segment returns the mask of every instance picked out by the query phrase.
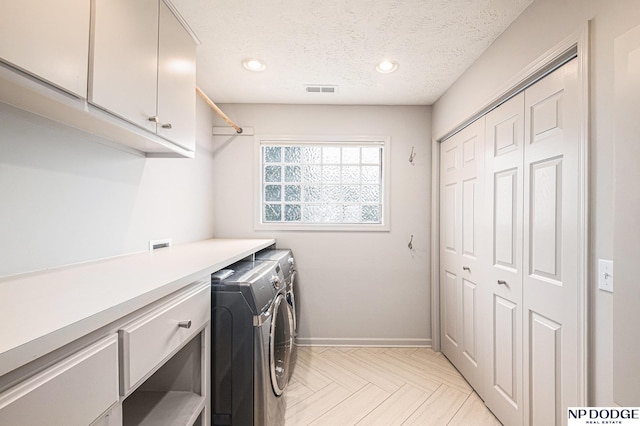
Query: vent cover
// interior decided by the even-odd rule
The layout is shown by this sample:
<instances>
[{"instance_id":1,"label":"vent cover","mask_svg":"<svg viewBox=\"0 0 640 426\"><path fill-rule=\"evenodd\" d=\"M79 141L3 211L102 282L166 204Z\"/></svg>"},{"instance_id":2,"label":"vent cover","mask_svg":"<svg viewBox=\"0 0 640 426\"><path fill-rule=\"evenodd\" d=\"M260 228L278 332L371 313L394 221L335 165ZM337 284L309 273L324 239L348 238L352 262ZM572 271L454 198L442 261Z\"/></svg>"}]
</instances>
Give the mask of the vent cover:
<instances>
[{"instance_id":1,"label":"vent cover","mask_svg":"<svg viewBox=\"0 0 640 426\"><path fill-rule=\"evenodd\" d=\"M305 91L308 93L315 93L336 94L338 91L338 86L334 85L305 85Z\"/></svg>"}]
</instances>

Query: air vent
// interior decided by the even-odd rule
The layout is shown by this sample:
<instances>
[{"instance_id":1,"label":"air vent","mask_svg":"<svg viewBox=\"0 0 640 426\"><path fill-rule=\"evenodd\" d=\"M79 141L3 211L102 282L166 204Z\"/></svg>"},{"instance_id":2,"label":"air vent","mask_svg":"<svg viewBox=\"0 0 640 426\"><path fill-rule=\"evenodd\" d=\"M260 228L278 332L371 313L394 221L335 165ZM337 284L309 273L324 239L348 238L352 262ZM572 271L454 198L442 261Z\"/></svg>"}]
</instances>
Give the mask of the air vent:
<instances>
[{"instance_id":1,"label":"air vent","mask_svg":"<svg viewBox=\"0 0 640 426\"><path fill-rule=\"evenodd\" d=\"M334 94L338 92L338 86L332 85L305 85L305 89L307 93L319 93Z\"/></svg>"},{"instance_id":2,"label":"air vent","mask_svg":"<svg viewBox=\"0 0 640 426\"><path fill-rule=\"evenodd\" d=\"M149 240L149 251L153 251L162 248L171 247L172 243L172 239L171 238L167 238L165 239L153 240Z\"/></svg>"}]
</instances>

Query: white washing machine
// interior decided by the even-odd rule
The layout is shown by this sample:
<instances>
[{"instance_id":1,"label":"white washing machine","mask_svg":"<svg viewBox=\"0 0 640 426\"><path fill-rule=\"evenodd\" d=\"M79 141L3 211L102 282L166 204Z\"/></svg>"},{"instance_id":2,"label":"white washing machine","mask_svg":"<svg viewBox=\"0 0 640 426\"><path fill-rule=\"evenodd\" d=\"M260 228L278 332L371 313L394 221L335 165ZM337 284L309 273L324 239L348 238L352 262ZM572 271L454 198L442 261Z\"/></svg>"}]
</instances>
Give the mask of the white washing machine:
<instances>
[{"instance_id":1,"label":"white washing machine","mask_svg":"<svg viewBox=\"0 0 640 426\"><path fill-rule=\"evenodd\" d=\"M293 316L286 299L286 288L282 269L276 261L254 261L237 263L212 275L211 379L211 425L216 426L279 426L284 424L285 401L283 395L290 376L291 352L293 345Z\"/></svg>"}]
</instances>

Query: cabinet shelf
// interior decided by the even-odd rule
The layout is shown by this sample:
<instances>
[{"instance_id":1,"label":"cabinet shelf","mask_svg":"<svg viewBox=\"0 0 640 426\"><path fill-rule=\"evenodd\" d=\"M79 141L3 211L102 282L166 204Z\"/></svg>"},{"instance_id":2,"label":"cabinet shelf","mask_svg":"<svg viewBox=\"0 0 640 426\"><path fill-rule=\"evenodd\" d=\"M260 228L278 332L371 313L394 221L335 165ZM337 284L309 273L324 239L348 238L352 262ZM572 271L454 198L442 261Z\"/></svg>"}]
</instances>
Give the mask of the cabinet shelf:
<instances>
[{"instance_id":1,"label":"cabinet shelf","mask_svg":"<svg viewBox=\"0 0 640 426\"><path fill-rule=\"evenodd\" d=\"M189 426L193 425L200 415L205 405L205 397L192 392L178 391L147 391L139 390L130 396L123 404L124 418L123 426L152 426L162 424L180 426Z\"/></svg>"}]
</instances>

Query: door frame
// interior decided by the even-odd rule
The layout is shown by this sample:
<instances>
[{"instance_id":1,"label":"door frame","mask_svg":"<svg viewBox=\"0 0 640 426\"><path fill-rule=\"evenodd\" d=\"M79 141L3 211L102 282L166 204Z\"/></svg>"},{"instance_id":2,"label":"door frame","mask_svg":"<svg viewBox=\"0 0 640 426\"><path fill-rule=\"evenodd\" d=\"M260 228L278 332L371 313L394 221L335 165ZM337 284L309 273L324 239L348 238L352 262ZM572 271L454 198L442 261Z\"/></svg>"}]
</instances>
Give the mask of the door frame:
<instances>
[{"instance_id":1,"label":"door frame","mask_svg":"<svg viewBox=\"0 0 640 426\"><path fill-rule=\"evenodd\" d=\"M590 247L589 216L589 58L589 20L584 25L528 65L502 87L482 108L438 139L432 139L432 219L431 230L433 237L431 244L431 300L432 348L437 351L441 351L440 290L440 258L439 254L440 240L440 201L439 197L440 177L440 143L502 103L531 85L574 57L578 61L577 74L580 100L578 154L579 169L578 220L579 229L578 240L578 332L578 401L580 406L586 406L588 399L588 387L589 303L589 251Z\"/></svg>"}]
</instances>

